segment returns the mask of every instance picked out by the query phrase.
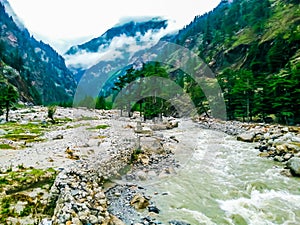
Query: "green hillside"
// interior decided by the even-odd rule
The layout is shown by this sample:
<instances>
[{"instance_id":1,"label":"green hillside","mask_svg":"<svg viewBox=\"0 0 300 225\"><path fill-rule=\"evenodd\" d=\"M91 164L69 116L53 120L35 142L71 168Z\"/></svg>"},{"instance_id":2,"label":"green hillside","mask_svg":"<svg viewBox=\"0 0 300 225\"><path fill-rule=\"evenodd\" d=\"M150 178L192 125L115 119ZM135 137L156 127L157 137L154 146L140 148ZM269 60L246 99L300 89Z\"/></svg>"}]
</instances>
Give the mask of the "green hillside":
<instances>
[{"instance_id":1,"label":"green hillside","mask_svg":"<svg viewBox=\"0 0 300 225\"><path fill-rule=\"evenodd\" d=\"M241 119L246 120L259 119L263 120L270 116L276 118L276 122L292 124L300 123L300 86L299 82L300 76L300 0L235 0L231 3L224 1L215 9L211 12L202 16L195 17L194 21L183 29L173 40L177 44L183 45L197 53L212 69L216 74L223 91L226 102L228 119Z\"/></svg>"}]
</instances>

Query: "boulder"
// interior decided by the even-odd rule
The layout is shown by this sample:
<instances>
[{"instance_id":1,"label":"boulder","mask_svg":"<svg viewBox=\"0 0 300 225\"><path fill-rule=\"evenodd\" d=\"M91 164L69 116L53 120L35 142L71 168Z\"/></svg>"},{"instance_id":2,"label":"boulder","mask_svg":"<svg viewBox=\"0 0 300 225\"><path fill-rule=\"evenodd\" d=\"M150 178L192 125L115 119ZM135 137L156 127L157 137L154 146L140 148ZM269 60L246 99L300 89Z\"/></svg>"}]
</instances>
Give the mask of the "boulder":
<instances>
[{"instance_id":1,"label":"boulder","mask_svg":"<svg viewBox=\"0 0 300 225\"><path fill-rule=\"evenodd\" d=\"M111 225L127 225L117 217L112 215L110 216L111 218L108 224Z\"/></svg>"},{"instance_id":2,"label":"boulder","mask_svg":"<svg viewBox=\"0 0 300 225\"><path fill-rule=\"evenodd\" d=\"M151 130L156 131L163 130L167 130L167 125L165 124L154 124L150 126Z\"/></svg>"},{"instance_id":3,"label":"boulder","mask_svg":"<svg viewBox=\"0 0 300 225\"><path fill-rule=\"evenodd\" d=\"M166 125L167 129L172 129L178 127L179 123L179 122L175 120L173 120L169 121Z\"/></svg>"},{"instance_id":4,"label":"boulder","mask_svg":"<svg viewBox=\"0 0 300 225\"><path fill-rule=\"evenodd\" d=\"M284 158L280 156L278 156L278 155L274 157L274 160L279 162L283 162L284 160Z\"/></svg>"},{"instance_id":5,"label":"boulder","mask_svg":"<svg viewBox=\"0 0 300 225\"><path fill-rule=\"evenodd\" d=\"M141 170L136 173L136 174L138 178L138 179L143 181L147 179L147 175L143 170L142 172Z\"/></svg>"},{"instance_id":6,"label":"boulder","mask_svg":"<svg viewBox=\"0 0 300 225\"><path fill-rule=\"evenodd\" d=\"M276 154L281 155L285 154L287 151L287 147L284 143L283 145L277 145L276 148Z\"/></svg>"},{"instance_id":7,"label":"boulder","mask_svg":"<svg viewBox=\"0 0 300 225\"><path fill-rule=\"evenodd\" d=\"M150 160L148 156L144 154L140 154L138 157L138 161L142 163L144 165L148 165L149 164L149 160Z\"/></svg>"},{"instance_id":8,"label":"boulder","mask_svg":"<svg viewBox=\"0 0 300 225\"><path fill-rule=\"evenodd\" d=\"M270 157L270 154L267 152L262 152L257 156L264 157Z\"/></svg>"},{"instance_id":9,"label":"boulder","mask_svg":"<svg viewBox=\"0 0 300 225\"><path fill-rule=\"evenodd\" d=\"M290 153L288 153L284 155L283 159L286 161L287 161L293 157L294 156Z\"/></svg>"},{"instance_id":10,"label":"boulder","mask_svg":"<svg viewBox=\"0 0 300 225\"><path fill-rule=\"evenodd\" d=\"M148 209L149 212L153 212L154 213L159 214L160 210L155 206L149 206Z\"/></svg>"},{"instance_id":11,"label":"boulder","mask_svg":"<svg viewBox=\"0 0 300 225\"><path fill-rule=\"evenodd\" d=\"M163 147L159 139L151 137L141 137L140 142L140 144L142 152L150 154L157 153L155 154L159 154L163 152Z\"/></svg>"},{"instance_id":12,"label":"boulder","mask_svg":"<svg viewBox=\"0 0 300 225\"><path fill-rule=\"evenodd\" d=\"M292 142L300 143L300 137L296 136L293 136L291 139Z\"/></svg>"},{"instance_id":13,"label":"boulder","mask_svg":"<svg viewBox=\"0 0 300 225\"><path fill-rule=\"evenodd\" d=\"M290 169L292 174L295 176L300 176L300 158L296 157L294 157L290 159L287 163L287 168L289 168Z\"/></svg>"},{"instance_id":14,"label":"boulder","mask_svg":"<svg viewBox=\"0 0 300 225\"><path fill-rule=\"evenodd\" d=\"M237 136L237 140L239 141L248 142L253 142L255 137L255 133L253 132L245 132L247 133L243 133Z\"/></svg>"},{"instance_id":15,"label":"boulder","mask_svg":"<svg viewBox=\"0 0 300 225\"><path fill-rule=\"evenodd\" d=\"M289 127L289 132L298 133L300 133L300 127L292 126L293 127Z\"/></svg>"},{"instance_id":16,"label":"boulder","mask_svg":"<svg viewBox=\"0 0 300 225\"><path fill-rule=\"evenodd\" d=\"M145 198L145 197L138 193L138 194L135 195L130 202L130 206L131 204L135 209L139 210L140 209L144 209L148 207L149 205L149 200Z\"/></svg>"}]
</instances>

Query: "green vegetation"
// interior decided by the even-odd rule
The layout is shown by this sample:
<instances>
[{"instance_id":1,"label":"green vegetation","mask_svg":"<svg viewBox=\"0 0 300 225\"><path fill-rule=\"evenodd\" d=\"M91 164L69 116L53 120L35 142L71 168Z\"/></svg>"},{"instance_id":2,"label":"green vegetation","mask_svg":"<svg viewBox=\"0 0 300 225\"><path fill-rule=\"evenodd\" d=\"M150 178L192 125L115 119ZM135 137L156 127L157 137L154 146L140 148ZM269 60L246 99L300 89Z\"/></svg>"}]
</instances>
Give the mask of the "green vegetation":
<instances>
[{"instance_id":1,"label":"green vegetation","mask_svg":"<svg viewBox=\"0 0 300 225\"><path fill-rule=\"evenodd\" d=\"M0 138L7 139L14 141L26 141L27 143L32 142L44 141L41 137L46 130L48 130L47 126L40 123L33 123L21 124L13 122L10 122L5 124L1 125L1 129L5 130L7 133L1 136L0 137ZM11 149L16 147L11 146L7 146L7 149ZM6 145L2 145L2 149L4 149Z\"/></svg>"},{"instance_id":2,"label":"green vegetation","mask_svg":"<svg viewBox=\"0 0 300 225\"><path fill-rule=\"evenodd\" d=\"M186 46L195 51L206 63L211 65L214 72L223 91L227 107L228 119L238 119L251 122L254 118L264 122L272 115L276 115L276 122L287 124L298 124L300 120L299 100L300 96L299 72L300 66L300 5L298 0L236 0L229 4L225 1L213 11L202 16L197 16L192 23L179 32L175 39L176 43Z\"/></svg>"},{"instance_id":3,"label":"green vegetation","mask_svg":"<svg viewBox=\"0 0 300 225\"><path fill-rule=\"evenodd\" d=\"M106 98L103 96L101 95L95 98L94 98L90 96L86 96L78 103L75 106L85 107L89 109L111 109L112 107L112 106L111 102L107 102Z\"/></svg>"},{"instance_id":4,"label":"green vegetation","mask_svg":"<svg viewBox=\"0 0 300 225\"><path fill-rule=\"evenodd\" d=\"M82 116L77 120L80 121L87 121L96 120L100 120L96 117L86 116Z\"/></svg>"},{"instance_id":5,"label":"green vegetation","mask_svg":"<svg viewBox=\"0 0 300 225\"><path fill-rule=\"evenodd\" d=\"M16 148L8 144L0 144L0 149L14 149Z\"/></svg>"},{"instance_id":6,"label":"green vegetation","mask_svg":"<svg viewBox=\"0 0 300 225\"><path fill-rule=\"evenodd\" d=\"M44 141L46 140L42 137L45 132L50 130L52 126L61 126L66 123L73 120L67 118L60 118L55 120L55 124L45 122L37 121L30 122L26 123L10 122L0 125L0 129L4 130L5 132L4 134L0 135L0 141L2 140L1 139L14 141L15 143L12 144L0 143L0 149L17 149L22 148L26 146L26 143L39 142Z\"/></svg>"},{"instance_id":7,"label":"green vegetation","mask_svg":"<svg viewBox=\"0 0 300 225\"><path fill-rule=\"evenodd\" d=\"M140 149L136 149L132 152L130 160L130 164L131 164L137 161L140 154L143 154L143 151Z\"/></svg>"},{"instance_id":8,"label":"green vegetation","mask_svg":"<svg viewBox=\"0 0 300 225\"><path fill-rule=\"evenodd\" d=\"M48 118L50 118L52 123L55 123L54 115L56 111L57 107L54 105L50 105L52 106L48 106L48 115L47 113Z\"/></svg>"},{"instance_id":9,"label":"green vegetation","mask_svg":"<svg viewBox=\"0 0 300 225\"><path fill-rule=\"evenodd\" d=\"M18 97L18 93L15 87L7 82L8 81L1 81L0 79L0 115L3 114L3 108L6 111L5 116L7 122L9 119L9 112L11 108L17 101L19 96ZM1 75L0 77L1 79Z\"/></svg>"},{"instance_id":10,"label":"green vegetation","mask_svg":"<svg viewBox=\"0 0 300 225\"><path fill-rule=\"evenodd\" d=\"M102 125L98 125L94 127L87 128L87 130L93 130L106 129L111 126L104 124Z\"/></svg>"},{"instance_id":11,"label":"green vegetation","mask_svg":"<svg viewBox=\"0 0 300 225\"><path fill-rule=\"evenodd\" d=\"M7 218L10 217L18 218L25 217L31 215L36 218L38 218L42 215L47 215L52 216L54 211L55 204L50 200L48 204L43 203L42 199L45 200L43 197L45 193L49 191L56 177L57 173L54 169L50 168L45 170L30 168L26 168L20 164L18 171L11 171L1 174L0 175L0 191L7 194L4 196L0 197L0 224L7 224ZM35 198L31 197L28 193L32 191L37 188L42 188ZM17 212L14 207L19 201L25 203L21 211Z\"/></svg>"},{"instance_id":12,"label":"green vegetation","mask_svg":"<svg viewBox=\"0 0 300 225\"><path fill-rule=\"evenodd\" d=\"M121 110L121 117L123 114L123 110L126 110L129 117L132 116L132 111L139 111L144 118L144 120L156 117L163 118L161 116L176 115L176 111L171 102L172 98L176 97L172 89L168 84L163 81L166 79L170 79L185 90L189 94L196 105L200 105L199 110L200 113L204 112L208 109L204 106L207 103L204 94L194 80L193 80L186 74L181 71L170 71L173 69L156 62L152 63L144 64L141 69L135 70L133 68L129 68L124 75L117 77L113 82L113 87L110 91L110 93L114 102L115 106ZM151 85L149 85L149 78L151 78ZM126 91L123 91L125 87Z\"/></svg>"}]
</instances>

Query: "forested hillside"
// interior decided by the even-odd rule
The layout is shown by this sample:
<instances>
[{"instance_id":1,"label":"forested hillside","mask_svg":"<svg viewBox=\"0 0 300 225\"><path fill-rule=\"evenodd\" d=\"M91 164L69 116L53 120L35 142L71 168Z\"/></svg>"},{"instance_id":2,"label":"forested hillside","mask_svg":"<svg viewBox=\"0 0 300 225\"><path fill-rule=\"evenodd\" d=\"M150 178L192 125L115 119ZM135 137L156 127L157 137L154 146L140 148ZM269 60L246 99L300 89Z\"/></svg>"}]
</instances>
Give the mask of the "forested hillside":
<instances>
[{"instance_id":1,"label":"forested hillside","mask_svg":"<svg viewBox=\"0 0 300 225\"><path fill-rule=\"evenodd\" d=\"M202 16L196 16L193 22L180 31L173 41L195 51L214 71L224 92L227 108L228 119L235 119L240 118L245 120L257 118L264 119L268 116L276 117L278 122L292 124L300 122L300 49L300 0L235 0L232 2L224 1L213 11Z\"/></svg>"},{"instance_id":2,"label":"forested hillside","mask_svg":"<svg viewBox=\"0 0 300 225\"><path fill-rule=\"evenodd\" d=\"M300 0L241 0L223 1L211 12L201 16L196 16L194 20L176 35L167 37L163 39L185 47L196 53L214 72L221 87L226 105L227 119L231 120L277 122L287 124L295 124L300 123L300 49ZM155 71L162 71L162 74L155 74L164 78L167 70L170 79L179 85L192 99L199 113L204 113L209 117L209 107L208 100L200 86L190 76L179 69L173 69L159 64L155 64L151 66L145 66L138 72L133 73L131 68L127 73L116 81L113 96L117 95L117 91L135 79L139 79L149 73L148 69L155 66ZM136 107L144 110L145 114L155 116L160 112L169 113L171 108L162 100L152 99L152 106L147 99L141 104L137 104ZM170 60L170 66L172 60L179 57L180 52L176 52ZM202 65L194 65L195 72ZM161 66L163 66L165 70L161 70Z\"/></svg>"},{"instance_id":3,"label":"forested hillside","mask_svg":"<svg viewBox=\"0 0 300 225\"><path fill-rule=\"evenodd\" d=\"M40 42L33 38L26 29L17 25L13 19L13 18L8 15L4 6L0 2L0 82L2 86L7 84L15 86L19 93L20 100L36 104L46 104L48 103L68 101L72 100L76 84L72 74L66 67L64 59L48 45L40 41Z\"/></svg>"}]
</instances>

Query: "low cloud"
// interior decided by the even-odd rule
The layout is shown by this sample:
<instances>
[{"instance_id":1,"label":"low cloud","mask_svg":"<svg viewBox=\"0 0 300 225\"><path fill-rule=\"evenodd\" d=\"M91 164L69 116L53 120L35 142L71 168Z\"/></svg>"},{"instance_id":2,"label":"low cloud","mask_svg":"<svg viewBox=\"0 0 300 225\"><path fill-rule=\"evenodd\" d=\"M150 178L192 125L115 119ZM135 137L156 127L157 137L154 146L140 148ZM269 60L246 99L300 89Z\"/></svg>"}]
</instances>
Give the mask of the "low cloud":
<instances>
[{"instance_id":1,"label":"low cloud","mask_svg":"<svg viewBox=\"0 0 300 225\"><path fill-rule=\"evenodd\" d=\"M172 31L173 25L172 27L172 23L170 27L169 24L166 29L162 28L159 30L149 30L143 35L138 31L134 37L125 35L125 34L113 38L111 42L108 46L100 46L97 52L89 52L85 50L81 50L74 55L64 55L68 67L77 68L87 69L91 67L101 61L111 61L117 59L122 59L122 57L129 57L129 58L139 51L148 49L152 47L159 42L160 39Z\"/></svg>"}]
</instances>

